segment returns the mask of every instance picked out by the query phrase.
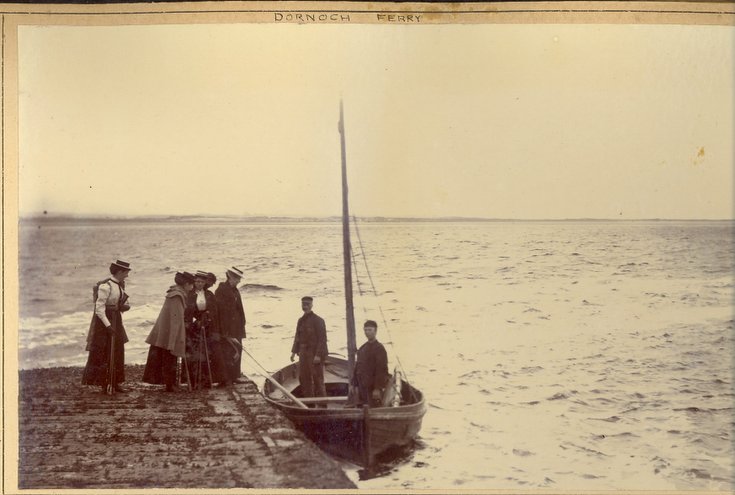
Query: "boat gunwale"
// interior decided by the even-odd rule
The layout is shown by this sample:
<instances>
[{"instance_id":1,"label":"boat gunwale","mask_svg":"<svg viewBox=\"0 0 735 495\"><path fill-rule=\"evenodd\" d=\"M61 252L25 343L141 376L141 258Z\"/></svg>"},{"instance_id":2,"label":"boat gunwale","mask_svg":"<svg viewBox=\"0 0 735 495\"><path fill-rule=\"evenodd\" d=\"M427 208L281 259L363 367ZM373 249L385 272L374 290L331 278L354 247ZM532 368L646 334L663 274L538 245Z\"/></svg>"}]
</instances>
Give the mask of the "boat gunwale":
<instances>
[{"instance_id":1,"label":"boat gunwale","mask_svg":"<svg viewBox=\"0 0 735 495\"><path fill-rule=\"evenodd\" d=\"M336 418L364 418L364 412L361 407L337 409L311 408L305 409L294 404L287 397L277 400L271 397L269 393L278 392L277 388L266 379L262 392L263 397L270 403L287 414L300 418L311 417L315 419L331 417ZM425 414L427 409L424 394L409 382L404 383L418 400L414 402L392 406L385 406L369 408L370 419L402 419L402 417L413 420L422 418ZM290 369L297 369L299 363L291 363L272 374L273 378L283 385L283 372ZM343 366L348 362L341 357L327 356L327 364ZM347 397L337 395L346 401ZM347 383L343 381L338 383Z\"/></svg>"},{"instance_id":2,"label":"boat gunwale","mask_svg":"<svg viewBox=\"0 0 735 495\"><path fill-rule=\"evenodd\" d=\"M422 416L426 411L426 403L422 393L412 386L408 385L415 393L419 395L419 402L404 404L396 406L389 406L373 407L369 408L370 417L383 415L387 414L396 415L396 413L410 414L414 416L421 412ZM271 398L264 389L262 394L266 401L274 405L280 409L297 412L301 415L319 415L316 413L333 412L352 412L359 413L360 417L364 415L362 407L343 408L341 409L302 408L294 404L286 398L278 400Z\"/></svg>"},{"instance_id":3,"label":"boat gunwale","mask_svg":"<svg viewBox=\"0 0 735 495\"><path fill-rule=\"evenodd\" d=\"M305 409L293 404L275 400L264 394L264 399L279 409L299 417L314 417L314 418L330 416L363 418L365 414L363 409L359 407L336 409L310 408ZM369 415L371 419L394 419L404 417L412 419L423 416L426 412L426 405L423 397L419 402L405 405L380 407L369 408Z\"/></svg>"}]
</instances>

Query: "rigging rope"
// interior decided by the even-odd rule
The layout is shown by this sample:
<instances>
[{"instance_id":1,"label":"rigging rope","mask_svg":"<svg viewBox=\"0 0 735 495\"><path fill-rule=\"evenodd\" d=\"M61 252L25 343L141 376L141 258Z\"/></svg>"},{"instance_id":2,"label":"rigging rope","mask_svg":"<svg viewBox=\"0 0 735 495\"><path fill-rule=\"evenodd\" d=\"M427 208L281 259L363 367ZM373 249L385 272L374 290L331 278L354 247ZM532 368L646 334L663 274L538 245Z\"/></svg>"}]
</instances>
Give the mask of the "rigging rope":
<instances>
[{"instance_id":1,"label":"rigging rope","mask_svg":"<svg viewBox=\"0 0 735 495\"><path fill-rule=\"evenodd\" d=\"M366 272L372 289L373 296L378 299L377 291L367 264L366 258L357 223L356 217L352 215L352 223L355 227L355 231ZM405 378L406 382L410 383L408 376L398 356L388 324L379 301L378 302L378 309L389 338L391 348L393 348L393 353L399 368ZM356 266L356 257L353 251L353 264L355 264L355 273L357 273ZM361 296L363 294L358 282L358 287ZM366 312L365 305L362 309Z\"/></svg>"},{"instance_id":2,"label":"rigging rope","mask_svg":"<svg viewBox=\"0 0 735 495\"><path fill-rule=\"evenodd\" d=\"M353 272L355 280L360 296L364 295L362 288L362 284L359 278L357 267L357 263L355 253L353 247L350 242L350 248L352 256L351 256L353 267ZM363 307L363 312L367 315L367 311L364 305ZM354 216L353 219L354 222Z\"/></svg>"}]
</instances>

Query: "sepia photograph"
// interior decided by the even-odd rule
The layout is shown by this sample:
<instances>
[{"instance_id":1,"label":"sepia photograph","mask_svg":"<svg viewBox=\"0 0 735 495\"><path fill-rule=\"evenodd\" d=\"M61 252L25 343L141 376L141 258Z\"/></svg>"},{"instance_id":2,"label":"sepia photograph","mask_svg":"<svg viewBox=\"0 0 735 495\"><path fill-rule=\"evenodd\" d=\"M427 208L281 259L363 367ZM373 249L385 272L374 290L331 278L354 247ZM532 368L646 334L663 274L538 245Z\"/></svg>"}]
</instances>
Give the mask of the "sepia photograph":
<instances>
[{"instance_id":1,"label":"sepia photograph","mask_svg":"<svg viewBox=\"0 0 735 495\"><path fill-rule=\"evenodd\" d=\"M730 493L733 489L735 201L735 8L731 2L473 2L469 3L235 2L71 4L2 4L3 271L3 493L78 493L80 489L142 494L161 489L200 489L210 493L329 490L386 493L427 491L548 493L633 491Z\"/></svg>"}]
</instances>

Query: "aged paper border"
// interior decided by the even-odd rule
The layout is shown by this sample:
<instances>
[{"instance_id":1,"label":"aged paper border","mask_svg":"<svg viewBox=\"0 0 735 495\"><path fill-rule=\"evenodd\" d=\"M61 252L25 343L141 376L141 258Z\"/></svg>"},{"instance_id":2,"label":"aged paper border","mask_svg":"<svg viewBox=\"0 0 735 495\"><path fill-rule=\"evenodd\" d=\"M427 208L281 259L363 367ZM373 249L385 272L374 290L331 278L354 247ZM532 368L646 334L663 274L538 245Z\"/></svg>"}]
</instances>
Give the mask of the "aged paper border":
<instances>
[{"instance_id":1,"label":"aged paper border","mask_svg":"<svg viewBox=\"0 0 735 495\"><path fill-rule=\"evenodd\" d=\"M447 2L413 3L366 2L300 2L235 1L231 2L179 2L159 3L79 5L0 4L0 28L2 32L2 189L2 280L2 364L3 405L2 409L3 433L2 493L99 493L101 490L18 490L18 356L18 153L18 27L22 25L91 25L102 26L126 24L287 23L315 24L338 23L363 24L454 24L553 23L576 24L683 24L735 26L735 3L670 1L652 2L602 2L584 1L451 3ZM297 490L261 490L230 489L226 490L207 490L206 493L295 493ZM147 490L146 493L205 493L196 489ZM420 493L468 493L462 490L431 489ZM560 493L547 490L514 490L513 493ZM507 493L511 490L473 490L473 493ZM115 493L140 493L141 490L114 490ZM365 493L380 493L374 490L356 490ZM321 493L338 493L333 490Z\"/></svg>"}]
</instances>

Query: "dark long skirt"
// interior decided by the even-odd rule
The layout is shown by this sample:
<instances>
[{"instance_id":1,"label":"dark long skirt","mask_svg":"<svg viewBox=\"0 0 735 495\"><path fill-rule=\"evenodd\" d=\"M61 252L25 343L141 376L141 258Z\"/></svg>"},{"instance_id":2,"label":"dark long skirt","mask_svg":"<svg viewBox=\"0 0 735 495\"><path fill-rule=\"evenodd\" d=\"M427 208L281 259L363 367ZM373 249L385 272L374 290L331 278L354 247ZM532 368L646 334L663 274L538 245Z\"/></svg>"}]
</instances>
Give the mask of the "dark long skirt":
<instances>
[{"instance_id":1,"label":"dark long skirt","mask_svg":"<svg viewBox=\"0 0 735 495\"><path fill-rule=\"evenodd\" d=\"M217 350L217 357L220 361L221 365L221 378L223 382L231 382L237 379L240 375L241 351L242 339L235 339L236 343L223 336L216 344Z\"/></svg>"},{"instance_id":2,"label":"dark long skirt","mask_svg":"<svg viewBox=\"0 0 735 495\"><path fill-rule=\"evenodd\" d=\"M164 384L168 388L172 388L176 380L176 376L177 360L176 356L166 349L155 346L151 346L149 350L142 381L151 384Z\"/></svg>"},{"instance_id":3,"label":"dark long skirt","mask_svg":"<svg viewBox=\"0 0 735 495\"><path fill-rule=\"evenodd\" d=\"M209 336L207 338L207 350L209 354L210 364L212 372L212 382L217 383L226 383L235 380L231 376L228 365L223 346L226 345L222 338L216 341L213 337Z\"/></svg>"},{"instance_id":4,"label":"dark long skirt","mask_svg":"<svg viewBox=\"0 0 735 495\"><path fill-rule=\"evenodd\" d=\"M214 383L222 382L226 380L223 368L220 349L218 345L207 331L202 331L196 324L192 324L187 329L186 353L190 379L195 388L199 385L206 387L210 386Z\"/></svg>"},{"instance_id":5,"label":"dark long skirt","mask_svg":"<svg viewBox=\"0 0 735 495\"><path fill-rule=\"evenodd\" d=\"M106 329L100 320L95 317L96 322L92 332L92 339L90 343L88 359L82 378L82 384L106 387L109 382L112 333ZM121 314L117 312L111 312L107 314L108 318L114 318L115 335L114 370L114 381L116 385L125 381L124 352L124 344L127 340L126 332L122 324Z\"/></svg>"}]
</instances>

